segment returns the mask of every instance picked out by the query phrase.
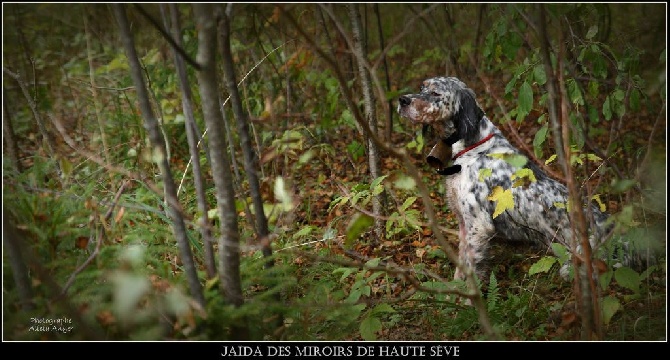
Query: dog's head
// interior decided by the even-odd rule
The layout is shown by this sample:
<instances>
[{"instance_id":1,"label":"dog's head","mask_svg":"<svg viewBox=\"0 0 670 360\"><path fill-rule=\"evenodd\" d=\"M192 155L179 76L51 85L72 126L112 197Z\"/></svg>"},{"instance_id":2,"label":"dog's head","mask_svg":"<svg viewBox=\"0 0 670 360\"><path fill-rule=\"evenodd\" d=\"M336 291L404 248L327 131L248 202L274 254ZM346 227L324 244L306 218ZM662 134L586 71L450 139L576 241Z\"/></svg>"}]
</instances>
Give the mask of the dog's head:
<instances>
[{"instance_id":1,"label":"dog's head","mask_svg":"<svg viewBox=\"0 0 670 360\"><path fill-rule=\"evenodd\" d=\"M479 124L484 114L483 110L477 104L474 92L461 81L454 77L434 77L424 81L418 94L409 94L399 97L398 111L401 117L407 118L416 124L428 125L434 128L440 138L445 139L450 138L455 134L467 143L475 141L479 128Z\"/></svg>"}]
</instances>

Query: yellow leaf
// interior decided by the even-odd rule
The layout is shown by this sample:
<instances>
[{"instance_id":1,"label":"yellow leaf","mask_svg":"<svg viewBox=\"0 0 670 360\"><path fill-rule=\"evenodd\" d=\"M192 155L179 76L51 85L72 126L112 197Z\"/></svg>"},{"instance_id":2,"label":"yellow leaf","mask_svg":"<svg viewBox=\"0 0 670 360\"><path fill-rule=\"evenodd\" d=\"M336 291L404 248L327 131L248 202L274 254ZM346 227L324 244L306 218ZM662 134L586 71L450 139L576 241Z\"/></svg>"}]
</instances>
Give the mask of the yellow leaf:
<instances>
[{"instance_id":1,"label":"yellow leaf","mask_svg":"<svg viewBox=\"0 0 670 360\"><path fill-rule=\"evenodd\" d=\"M592 196L592 200L595 200L598 204L599 208L601 212L605 212L606 210L606 206L601 200L599 194L597 194Z\"/></svg>"},{"instance_id":2,"label":"yellow leaf","mask_svg":"<svg viewBox=\"0 0 670 360\"><path fill-rule=\"evenodd\" d=\"M513 180L517 178L526 178L530 180L530 182L536 182L537 180L532 170L528 168L524 168L517 170L513 175L512 173L511 179Z\"/></svg>"},{"instance_id":3,"label":"yellow leaf","mask_svg":"<svg viewBox=\"0 0 670 360\"><path fill-rule=\"evenodd\" d=\"M514 203L512 194L511 189L504 189L500 186L496 186L491 193L487 198L488 200L496 202L496 208L492 217L495 218L506 210L514 208Z\"/></svg>"}]
</instances>

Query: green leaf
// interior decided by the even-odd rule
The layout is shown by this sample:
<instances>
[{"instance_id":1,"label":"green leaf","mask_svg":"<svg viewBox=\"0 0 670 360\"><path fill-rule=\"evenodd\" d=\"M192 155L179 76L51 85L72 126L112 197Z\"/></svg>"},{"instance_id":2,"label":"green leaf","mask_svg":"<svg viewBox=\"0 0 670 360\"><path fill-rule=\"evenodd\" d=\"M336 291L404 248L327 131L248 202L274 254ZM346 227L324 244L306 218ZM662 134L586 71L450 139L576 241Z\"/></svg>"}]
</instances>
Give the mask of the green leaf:
<instances>
[{"instance_id":1,"label":"green leaf","mask_svg":"<svg viewBox=\"0 0 670 360\"><path fill-rule=\"evenodd\" d=\"M397 188L403 190L408 190L406 191L412 190L416 188L416 181L411 177L405 175L401 175L394 181L393 185Z\"/></svg>"},{"instance_id":2,"label":"green leaf","mask_svg":"<svg viewBox=\"0 0 670 360\"><path fill-rule=\"evenodd\" d=\"M484 169L480 169L478 175L478 179L480 182L484 180L492 175L492 169L488 168L482 168Z\"/></svg>"},{"instance_id":3,"label":"green leaf","mask_svg":"<svg viewBox=\"0 0 670 360\"><path fill-rule=\"evenodd\" d=\"M636 181L632 179L622 179L614 181L611 185L611 191L616 194L625 192L632 188L632 187L636 185Z\"/></svg>"},{"instance_id":4,"label":"green leaf","mask_svg":"<svg viewBox=\"0 0 670 360\"><path fill-rule=\"evenodd\" d=\"M357 160L365 154L364 147L358 141L354 140L352 140L347 146L347 152L352 156L355 161Z\"/></svg>"},{"instance_id":5,"label":"green leaf","mask_svg":"<svg viewBox=\"0 0 670 360\"><path fill-rule=\"evenodd\" d=\"M587 153L586 156L588 160L594 162L598 162L602 161L602 158L592 153Z\"/></svg>"},{"instance_id":6,"label":"green leaf","mask_svg":"<svg viewBox=\"0 0 670 360\"><path fill-rule=\"evenodd\" d=\"M562 265L568 260L569 260L570 255L566 247L564 245L555 242L551 244L552 251L554 254L558 259L560 265Z\"/></svg>"},{"instance_id":7,"label":"green leaf","mask_svg":"<svg viewBox=\"0 0 670 360\"><path fill-rule=\"evenodd\" d=\"M597 51L593 60L593 74L603 79L606 79L608 74L607 67L607 62L599 51L600 50L596 47Z\"/></svg>"},{"instance_id":8,"label":"green leaf","mask_svg":"<svg viewBox=\"0 0 670 360\"><path fill-rule=\"evenodd\" d=\"M639 294L640 290L640 277L638 273L633 270L629 268L624 266L617 269L614 274L615 279L619 285L623 287L633 291L635 294Z\"/></svg>"},{"instance_id":9,"label":"green leaf","mask_svg":"<svg viewBox=\"0 0 670 360\"><path fill-rule=\"evenodd\" d=\"M534 137L533 144L536 153L540 150L541 150L542 146L546 140L548 131L548 125L544 123L544 126L537 131Z\"/></svg>"},{"instance_id":10,"label":"green leaf","mask_svg":"<svg viewBox=\"0 0 670 360\"><path fill-rule=\"evenodd\" d=\"M380 184L381 185L378 185L373 188L372 189L372 196L376 196L380 194L384 191L384 186Z\"/></svg>"},{"instance_id":11,"label":"green leaf","mask_svg":"<svg viewBox=\"0 0 670 360\"><path fill-rule=\"evenodd\" d=\"M342 282L354 272L358 270L359 269L353 268L338 268L332 271L333 274L342 273L342 275L340 279L340 282Z\"/></svg>"},{"instance_id":12,"label":"green leaf","mask_svg":"<svg viewBox=\"0 0 670 360\"><path fill-rule=\"evenodd\" d=\"M440 248L435 248L428 251L428 257L431 258L437 258L446 259L447 257L446 253Z\"/></svg>"},{"instance_id":13,"label":"green leaf","mask_svg":"<svg viewBox=\"0 0 670 360\"><path fill-rule=\"evenodd\" d=\"M384 303L380 303L372 309L371 314L377 315L375 314L390 313L395 313L396 311L393 307L388 304Z\"/></svg>"},{"instance_id":14,"label":"green leaf","mask_svg":"<svg viewBox=\"0 0 670 360\"><path fill-rule=\"evenodd\" d=\"M659 267L655 265L649 267L641 273L640 278L641 282L642 281L648 278L650 274L659 269Z\"/></svg>"},{"instance_id":15,"label":"green leaf","mask_svg":"<svg viewBox=\"0 0 670 360\"><path fill-rule=\"evenodd\" d=\"M545 273L549 271L553 265L557 262L557 258L552 256L545 256L531 266L528 271L529 275L532 275L540 273Z\"/></svg>"},{"instance_id":16,"label":"green leaf","mask_svg":"<svg viewBox=\"0 0 670 360\"><path fill-rule=\"evenodd\" d=\"M625 114L626 110L625 105L623 101L623 99L615 99L615 100L611 102L612 111L616 114L618 118L622 118Z\"/></svg>"},{"instance_id":17,"label":"green leaf","mask_svg":"<svg viewBox=\"0 0 670 360\"><path fill-rule=\"evenodd\" d=\"M579 124L579 119L577 113L570 113L569 117L571 122L572 122L574 131L571 133L571 137L578 149L582 149L584 145L585 141L585 137L582 128Z\"/></svg>"},{"instance_id":18,"label":"green leaf","mask_svg":"<svg viewBox=\"0 0 670 360\"><path fill-rule=\"evenodd\" d=\"M293 208L293 197L290 191L288 190L283 178L280 176L276 178L275 183L274 190L275 194L275 198L280 201L283 210L287 211Z\"/></svg>"},{"instance_id":19,"label":"green leaf","mask_svg":"<svg viewBox=\"0 0 670 360\"><path fill-rule=\"evenodd\" d=\"M294 239L296 239L300 237L309 235L316 227L311 225L308 225L303 227L298 231L291 237Z\"/></svg>"},{"instance_id":20,"label":"green leaf","mask_svg":"<svg viewBox=\"0 0 670 360\"><path fill-rule=\"evenodd\" d=\"M589 95L593 98L597 98L597 97L599 94L599 85L597 81L591 80L588 84L588 89Z\"/></svg>"},{"instance_id":21,"label":"green leaf","mask_svg":"<svg viewBox=\"0 0 670 360\"><path fill-rule=\"evenodd\" d=\"M611 283L613 276L613 271L607 271L605 272L599 276L599 282L601 289L606 290L609 286Z\"/></svg>"},{"instance_id":22,"label":"green leaf","mask_svg":"<svg viewBox=\"0 0 670 360\"><path fill-rule=\"evenodd\" d=\"M365 267L367 268L371 268L376 267L378 266L382 259L380 258L373 258L365 263ZM372 281L375 278L380 274L382 273L376 273L376 275L372 276L368 279L368 281Z\"/></svg>"},{"instance_id":23,"label":"green leaf","mask_svg":"<svg viewBox=\"0 0 670 360\"><path fill-rule=\"evenodd\" d=\"M389 175L384 175L375 179L371 182L370 187L372 189L376 187L381 184L381 182Z\"/></svg>"},{"instance_id":24,"label":"green leaf","mask_svg":"<svg viewBox=\"0 0 670 360\"><path fill-rule=\"evenodd\" d=\"M618 312L621 307L621 305L618 299L612 296L607 296L602 299L603 315L603 321L605 325L608 325L612 317Z\"/></svg>"},{"instance_id":25,"label":"green leaf","mask_svg":"<svg viewBox=\"0 0 670 360\"><path fill-rule=\"evenodd\" d=\"M404 211L412 205L417 199L417 197L408 197L401 206L400 208Z\"/></svg>"},{"instance_id":26,"label":"green leaf","mask_svg":"<svg viewBox=\"0 0 670 360\"><path fill-rule=\"evenodd\" d=\"M635 227L639 225L639 222L635 220L635 211L632 205L625 205L621 211L613 216L616 220L617 225L627 227Z\"/></svg>"},{"instance_id":27,"label":"green leaf","mask_svg":"<svg viewBox=\"0 0 670 360\"><path fill-rule=\"evenodd\" d=\"M114 299L114 308L119 317L125 320L131 321L136 313L137 313L136 308L141 299L151 287L149 280L147 278L129 273L119 271L111 276L111 280L114 285L113 297Z\"/></svg>"},{"instance_id":28,"label":"green leaf","mask_svg":"<svg viewBox=\"0 0 670 360\"><path fill-rule=\"evenodd\" d=\"M568 82L568 84L567 91L570 99L573 104L580 105L584 105L584 102L582 94L576 81L572 80Z\"/></svg>"},{"instance_id":29,"label":"green leaf","mask_svg":"<svg viewBox=\"0 0 670 360\"><path fill-rule=\"evenodd\" d=\"M355 288L357 289L352 289L349 295L345 301L346 303L351 304L355 304L360 299L363 294L361 288Z\"/></svg>"},{"instance_id":30,"label":"green leaf","mask_svg":"<svg viewBox=\"0 0 670 360\"><path fill-rule=\"evenodd\" d=\"M597 34L598 30L598 26L596 25L592 25L589 29L585 37L588 40L590 40Z\"/></svg>"},{"instance_id":31,"label":"green leaf","mask_svg":"<svg viewBox=\"0 0 670 360\"><path fill-rule=\"evenodd\" d=\"M167 293L165 297L167 307L170 312L171 313L178 316L189 313L190 307L189 303L190 299L185 295L177 288L171 288Z\"/></svg>"},{"instance_id":32,"label":"green leaf","mask_svg":"<svg viewBox=\"0 0 670 360\"><path fill-rule=\"evenodd\" d=\"M612 117L612 110L610 104L610 96L607 96L603 104L602 112L605 118L605 119L609 121Z\"/></svg>"},{"instance_id":33,"label":"green leaf","mask_svg":"<svg viewBox=\"0 0 670 360\"><path fill-rule=\"evenodd\" d=\"M527 157L521 154L494 153L492 153L487 156L494 158L503 160L513 166L519 168L525 166L528 161Z\"/></svg>"},{"instance_id":34,"label":"green leaf","mask_svg":"<svg viewBox=\"0 0 670 360\"><path fill-rule=\"evenodd\" d=\"M137 244L133 244L125 247L119 256L119 260L131 265L136 266L145 263L144 256L146 249L144 245Z\"/></svg>"},{"instance_id":35,"label":"green leaf","mask_svg":"<svg viewBox=\"0 0 670 360\"><path fill-rule=\"evenodd\" d=\"M531 87L528 82L524 82L521 86L519 90L518 103L518 119L524 120L525 116L529 114L532 108L533 104L533 92Z\"/></svg>"},{"instance_id":36,"label":"green leaf","mask_svg":"<svg viewBox=\"0 0 670 360\"><path fill-rule=\"evenodd\" d=\"M538 85L543 86L546 82L546 74L544 69L544 65L536 65L533 70L533 74L534 78Z\"/></svg>"},{"instance_id":37,"label":"green leaf","mask_svg":"<svg viewBox=\"0 0 670 360\"><path fill-rule=\"evenodd\" d=\"M359 330L362 338L367 341L374 341L377 339L376 332L381 330L382 326L381 321L377 318L373 316L369 316L364 318L360 325L360 329Z\"/></svg>"},{"instance_id":38,"label":"green leaf","mask_svg":"<svg viewBox=\"0 0 670 360\"><path fill-rule=\"evenodd\" d=\"M300 155L299 159L299 163L302 164L304 164L308 162L316 155L314 150L313 149L309 149L309 150Z\"/></svg>"},{"instance_id":39,"label":"green leaf","mask_svg":"<svg viewBox=\"0 0 670 360\"><path fill-rule=\"evenodd\" d=\"M507 95L511 93L514 88L516 84L517 78L517 76L513 76L511 80L508 83L505 88L505 95Z\"/></svg>"},{"instance_id":40,"label":"green leaf","mask_svg":"<svg viewBox=\"0 0 670 360\"><path fill-rule=\"evenodd\" d=\"M631 92L629 100L629 105L631 110L635 112L639 111L641 107L640 106L640 93L637 89L633 89Z\"/></svg>"},{"instance_id":41,"label":"green leaf","mask_svg":"<svg viewBox=\"0 0 670 360\"><path fill-rule=\"evenodd\" d=\"M355 240L373 224L373 218L365 214L357 213L353 217L349 223L346 230L346 236L345 247L350 248L354 240Z\"/></svg>"},{"instance_id":42,"label":"green leaf","mask_svg":"<svg viewBox=\"0 0 670 360\"><path fill-rule=\"evenodd\" d=\"M617 101L621 101L625 98L625 94L624 91L620 89L616 89L613 93L614 99L619 100Z\"/></svg>"}]
</instances>

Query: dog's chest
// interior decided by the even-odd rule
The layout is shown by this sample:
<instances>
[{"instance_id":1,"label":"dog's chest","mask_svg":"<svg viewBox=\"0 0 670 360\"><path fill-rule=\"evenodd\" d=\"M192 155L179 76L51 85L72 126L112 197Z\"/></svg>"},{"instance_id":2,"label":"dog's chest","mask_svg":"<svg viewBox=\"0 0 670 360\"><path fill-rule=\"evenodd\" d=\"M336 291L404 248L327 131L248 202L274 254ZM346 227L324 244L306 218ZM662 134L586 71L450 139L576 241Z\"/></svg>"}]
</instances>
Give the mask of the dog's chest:
<instances>
[{"instance_id":1,"label":"dog's chest","mask_svg":"<svg viewBox=\"0 0 670 360\"><path fill-rule=\"evenodd\" d=\"M446 186L446 196L448 205L450 210L460 218L461 213L459 201L459 189L462 178L462 173L458 173L446 177L445 188Z\"/></svg>"}]
</instances>

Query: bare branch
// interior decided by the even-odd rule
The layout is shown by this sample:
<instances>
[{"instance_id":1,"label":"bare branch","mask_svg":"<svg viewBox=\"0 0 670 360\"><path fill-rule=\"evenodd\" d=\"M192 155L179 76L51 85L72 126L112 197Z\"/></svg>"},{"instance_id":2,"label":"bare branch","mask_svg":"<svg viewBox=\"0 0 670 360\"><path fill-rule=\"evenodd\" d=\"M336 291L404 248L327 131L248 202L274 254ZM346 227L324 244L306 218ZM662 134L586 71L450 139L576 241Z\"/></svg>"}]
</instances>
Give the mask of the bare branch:
<instances>
[{"instance_id":1,"label":"bare branch","mask_svg":"<svg viewBox=\"0 0 670 360\"><path fill-rule=\"evenodd\" d=\"M160 24L157 20L156 20L149 14L146 11L141 5L136 3L137 4L133 4L138 11L149 21L170 44L179 54L182 58L197 70L200 71L202 66L199 64L188 55L182 47L178 45L172 37Z\"/></svg>"}]
</instances>

